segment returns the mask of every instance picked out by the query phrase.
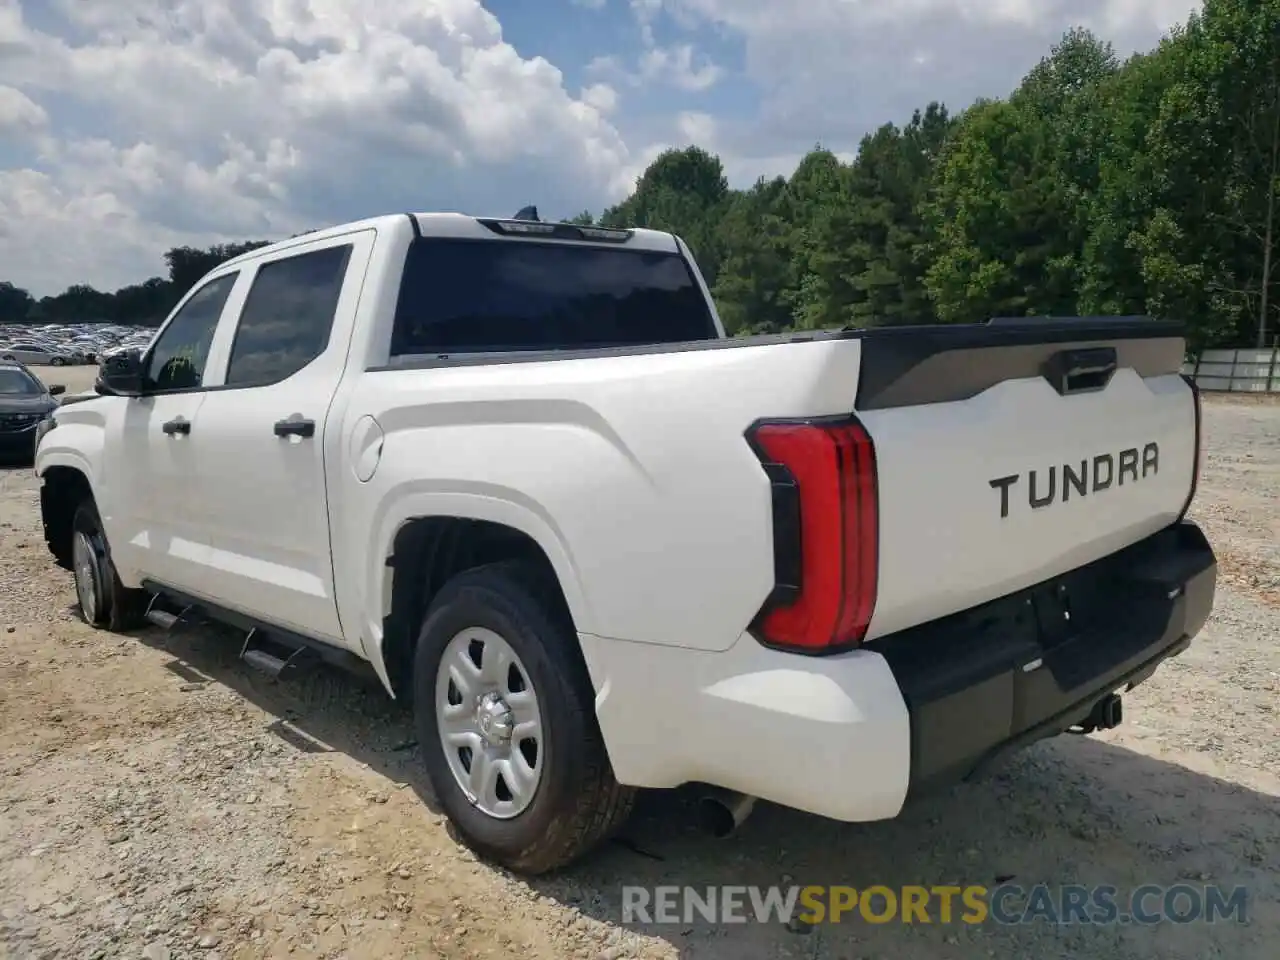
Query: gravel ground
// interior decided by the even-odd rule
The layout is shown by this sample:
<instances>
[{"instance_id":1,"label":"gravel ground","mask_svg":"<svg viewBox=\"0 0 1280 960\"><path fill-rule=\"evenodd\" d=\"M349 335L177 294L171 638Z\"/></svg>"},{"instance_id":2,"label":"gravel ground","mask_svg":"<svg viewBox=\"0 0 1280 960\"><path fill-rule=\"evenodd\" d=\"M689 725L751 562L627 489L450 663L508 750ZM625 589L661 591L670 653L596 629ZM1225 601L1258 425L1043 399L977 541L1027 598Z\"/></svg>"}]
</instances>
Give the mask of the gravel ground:
<instances>
[{"instance_id":1,"label":"gravel ground","mask_svg":"<svg viewBox=\"0 0 1280 960\"><path fill-rule=\"evenodd\" d=\"M539 960L622 958L976 960L980 958L1274 958L1280 928L1280 404L1223 400L1206 403L1208 456L1195 512L1211 531L1223 568L1214 619L1191 649L1126 698L1126 725L1102 735L1061 738L1026 750L991 778L915 804L896 822L849 827L764 805L733 841L700 837L682 794L647 796L624 838L563 877L526 883L480 863L453 840L421 776L409 719L376 688L324 669L278 685L243 668L228 637L205 627L122 636L90 631L73 613L70 577L52 566L39 536L36 485L29 468L0 472L0 958L479 958L519 954ZM775 924L630 927L620 924L620 884L979 884L1013 883L1242 884L1250 888L1249 922L1145 927L844 924L801 934Z\"/></svg>"}]
</instances>

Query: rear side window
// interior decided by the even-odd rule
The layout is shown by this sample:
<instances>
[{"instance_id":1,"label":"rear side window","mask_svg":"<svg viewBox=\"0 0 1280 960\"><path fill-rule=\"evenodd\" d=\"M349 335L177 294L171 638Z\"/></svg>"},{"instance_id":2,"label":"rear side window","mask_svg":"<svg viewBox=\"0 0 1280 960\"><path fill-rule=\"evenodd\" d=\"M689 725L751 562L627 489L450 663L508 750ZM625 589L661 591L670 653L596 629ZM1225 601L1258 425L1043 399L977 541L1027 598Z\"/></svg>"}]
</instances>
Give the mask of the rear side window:
<instances>
[{"instance_id":1,"label":"rear side window","mask_svg":"<svg viewBox=\"0 0 1280 960\"><path fill-rule=\"evenodd\" d=\"M328 344L352 248L349 244L310 252L266 263L259 268L243 308L232 347L226 378L227 385L266 385L279 382L295 374L323 353Z\"/></svg>"},{"instance_id":2,"label":"rear side window","mask_svg":"<svg viewBox=\"0 0 1280 960\"><path fill-rule=\"evenodd\" d=\"M694 341L718 337L708 305L681 255L550 242L457 240L424 238L411 245L406 261L392 339L392 355L565 350Z\"/></svg>"}]
</instances>

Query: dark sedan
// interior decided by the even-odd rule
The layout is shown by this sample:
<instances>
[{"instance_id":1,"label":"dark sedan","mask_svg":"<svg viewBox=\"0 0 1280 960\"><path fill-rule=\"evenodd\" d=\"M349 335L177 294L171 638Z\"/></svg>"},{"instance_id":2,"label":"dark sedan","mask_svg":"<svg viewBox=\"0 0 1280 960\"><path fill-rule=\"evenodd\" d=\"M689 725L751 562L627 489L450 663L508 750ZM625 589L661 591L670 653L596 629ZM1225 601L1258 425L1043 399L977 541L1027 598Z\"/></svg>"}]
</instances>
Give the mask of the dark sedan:
<instances>
[{"instance_id":1,"label":"dark sedan","mask_svg":"<svg viewBox=\"0 0 1280 960\"><path fill-rule=\"evenodd\" d=\"M35 452L38 425L59 405L55 397L64 392L65 387L58 385L47 387L20 362L0 361L0 460L30 462Z\"/></svg>"}]
</instances>

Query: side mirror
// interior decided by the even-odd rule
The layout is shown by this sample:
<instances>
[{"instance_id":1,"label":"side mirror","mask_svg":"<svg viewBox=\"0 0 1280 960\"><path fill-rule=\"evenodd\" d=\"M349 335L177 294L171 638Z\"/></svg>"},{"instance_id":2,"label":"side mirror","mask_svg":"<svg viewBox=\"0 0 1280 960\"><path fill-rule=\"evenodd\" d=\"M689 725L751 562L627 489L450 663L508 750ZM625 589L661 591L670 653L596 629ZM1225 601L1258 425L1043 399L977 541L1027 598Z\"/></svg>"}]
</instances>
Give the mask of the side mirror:
<instances>
[{"instance_id":1,"label":"side mirror","mask_svg":"<svg viewBox=\"0 0 1280 960\"><path fill-rule=\"evenodd\" d=\"M143 364L141 351L134 349L125 349L107 356L101 362L95 388L96 392L105 395L138 396L143 392Z\"/></svg>"},{"instance_id":2,"label":"side mirror","mask_svg":"<svg viewBox=\"0 0 1280 960\"><path fill-rule=\"evenodd\" d=\"M51 396L58 396L63 394L67 391L65 385L56 384L49 386L48 391Z\"/></svg>"}]
</instances>

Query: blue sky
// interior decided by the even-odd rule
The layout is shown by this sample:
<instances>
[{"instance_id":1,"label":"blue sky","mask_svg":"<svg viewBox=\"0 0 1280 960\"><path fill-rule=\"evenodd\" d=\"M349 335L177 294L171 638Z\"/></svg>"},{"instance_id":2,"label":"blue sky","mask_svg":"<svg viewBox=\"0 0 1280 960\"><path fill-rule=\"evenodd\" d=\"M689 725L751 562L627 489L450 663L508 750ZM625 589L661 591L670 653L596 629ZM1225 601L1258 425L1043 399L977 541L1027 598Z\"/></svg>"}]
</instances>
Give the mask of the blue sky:
<instances>
[{"instance_id":1,"label":"blue sky","mask_svg":"<svg viewBox=\"0 0 1280 960\"><path fill-rule=\"evenodd\" d=\"M790 170L816 142L850 156L862 135L885 121L901 122L933 98L959 110L976 97L1005 95L1068 26L1089 25L1124 53L1149 47L1193 7L1193 0L809 0L796 4L754 0L9 0L0 0L0 276L43 296L80 281L108 290L163 272L162 251L176 245L286 236L300 230L389 211L440 209L502 215L534 202L546 216L598 210L624 197L645 165L663 148L695 142L721 155L734 186Z\"/></svg>"}]
</instances>

